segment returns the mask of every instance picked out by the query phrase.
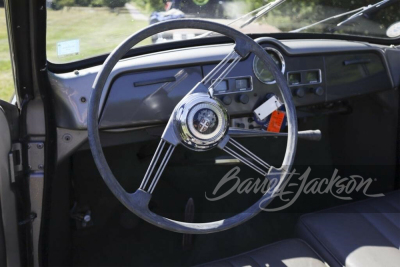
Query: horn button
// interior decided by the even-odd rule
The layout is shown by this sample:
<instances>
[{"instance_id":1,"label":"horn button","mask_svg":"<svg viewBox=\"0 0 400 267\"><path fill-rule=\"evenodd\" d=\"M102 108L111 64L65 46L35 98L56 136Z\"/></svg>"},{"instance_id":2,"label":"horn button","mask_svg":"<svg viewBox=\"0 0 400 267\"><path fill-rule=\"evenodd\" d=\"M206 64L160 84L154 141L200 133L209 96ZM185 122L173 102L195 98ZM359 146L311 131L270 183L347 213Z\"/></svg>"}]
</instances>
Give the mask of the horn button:
<instances>
[{"instance_id":1,"label":"horn button","mask_svg":"<svg viewBox=\"0 0 400 267\"><path fill-rule=\"evenodd\" d=\"M196 112L193 118L193 126L199 133L204 134L209 134L213 133L216 129L219 123L218 124L218 119L216 113L212 110L208 108L204 108Z\"/></svg>"},{"instance_id":2,"label":"horn button","mask_svg":"<svg viewBox=\"0 0 400 267\"><path fill-rule=\"evenodd\" d=\"M189 100L185 104L183 102L176 118L177 124L176 123L183 144L188 147L195 150L204 150L209 149L217 145L219 141L223 138L228 128L228 115L226 109L218 99L211 98L207 95L198 95Z\"/></svg>"}]
</instances>

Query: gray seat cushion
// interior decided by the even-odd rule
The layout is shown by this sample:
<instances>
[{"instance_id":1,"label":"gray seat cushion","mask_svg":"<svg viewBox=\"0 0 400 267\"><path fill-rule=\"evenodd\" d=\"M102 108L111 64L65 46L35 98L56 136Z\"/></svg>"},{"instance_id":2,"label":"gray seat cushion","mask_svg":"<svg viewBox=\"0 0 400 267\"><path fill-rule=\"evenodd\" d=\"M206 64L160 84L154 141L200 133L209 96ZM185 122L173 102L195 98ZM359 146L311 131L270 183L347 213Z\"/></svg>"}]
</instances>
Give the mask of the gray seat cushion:
<instances>
[{"instance_id":1,"label":"gray seat cushion","mask_svg":"<svg viewBox=\"0 0 400 267\"><path fill-rule=\"evenodd\" d=\"M244 266L281 267L326 267L323 261L309 245L300 239L288 239L272 244L232 257L217 261L204 264L200 266L224 267L225 266Z\"/></svg>"},{"instance_id":2,"label":"gray seat cushion","mask_svg":"<svg viewBox=\"0 0 400 267\"><path fill-rule=\"evenodd\" d=\"M316 213L304 215L300 218L297 229L299 236L311 245L331 267L338 266L361 267L376 266L400 266L400 191L395 191L383 197L374 198L342 206Z\"/></svg>"}]
</instances>

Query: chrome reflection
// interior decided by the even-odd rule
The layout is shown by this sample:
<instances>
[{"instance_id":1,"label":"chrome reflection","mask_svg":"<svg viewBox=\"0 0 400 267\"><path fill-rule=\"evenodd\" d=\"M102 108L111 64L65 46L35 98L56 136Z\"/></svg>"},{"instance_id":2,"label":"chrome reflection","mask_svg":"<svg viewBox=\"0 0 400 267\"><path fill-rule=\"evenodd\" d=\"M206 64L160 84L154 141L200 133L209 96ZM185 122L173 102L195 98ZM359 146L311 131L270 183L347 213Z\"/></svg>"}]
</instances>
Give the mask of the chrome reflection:
<instances>
[{"instance_id":1,"label":"chrome reflection","mask_svg":"<svg viewBox=\"0 0 400 267\"><path fill-rule=\"evenodd\" d=\"M226 109L218 99L210 98L209 94L199 93L191 95L185 99L180 103L174 118L174 126L180 137L183 145L193 150L206 150L216 146L220 140L224 137L228 129L228 114Z\"/></svg>"}]
</instances>

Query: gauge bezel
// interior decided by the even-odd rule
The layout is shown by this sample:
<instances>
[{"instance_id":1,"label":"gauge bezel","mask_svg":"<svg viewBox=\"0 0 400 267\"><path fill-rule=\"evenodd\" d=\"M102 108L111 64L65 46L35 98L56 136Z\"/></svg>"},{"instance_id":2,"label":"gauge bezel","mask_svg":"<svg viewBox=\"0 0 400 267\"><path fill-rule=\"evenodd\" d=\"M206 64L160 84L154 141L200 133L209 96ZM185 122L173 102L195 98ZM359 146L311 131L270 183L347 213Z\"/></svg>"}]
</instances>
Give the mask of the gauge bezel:
<instances>
[{"instance_id":1,"label":"gauge bezel","mask_svg":"<svg viewBox=\"0 0 400 267\"><path fill-rule=\"evenodd\" d=\"M281 70L282 74L284 74L286 65L285 66L285 61L283 55L277 49L270 47L264 47L264 50L274 52L278 57L280 61L282 66ZM253 71L257 79L261 82L265 84L275 84L276 82L275 78L273 81L264 81L259 77L259 73L257 70L256 64L257 56L254 56L253 63Z\"/></svg>"}]
</instances>

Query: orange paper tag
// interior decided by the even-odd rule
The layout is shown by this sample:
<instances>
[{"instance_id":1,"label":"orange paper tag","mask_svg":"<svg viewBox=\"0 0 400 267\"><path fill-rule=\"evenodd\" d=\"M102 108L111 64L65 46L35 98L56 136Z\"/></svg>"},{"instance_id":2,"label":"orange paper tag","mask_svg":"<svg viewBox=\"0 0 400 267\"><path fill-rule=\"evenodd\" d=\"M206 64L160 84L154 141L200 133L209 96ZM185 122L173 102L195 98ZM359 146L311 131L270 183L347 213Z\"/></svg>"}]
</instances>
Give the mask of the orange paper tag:
<instances>
[{"instance_id":1,"label":"orange paper tag","mask_svg":"<svg viewBox=\"0 0 400 267\"><path fill-rule=\"evenodd\" d=\"M270 121L268 127L267 126L267 131L272 132L280 132L281 127L285 116L285 112L275 110L271 115Z\"/></svg>"}]
</instances>

